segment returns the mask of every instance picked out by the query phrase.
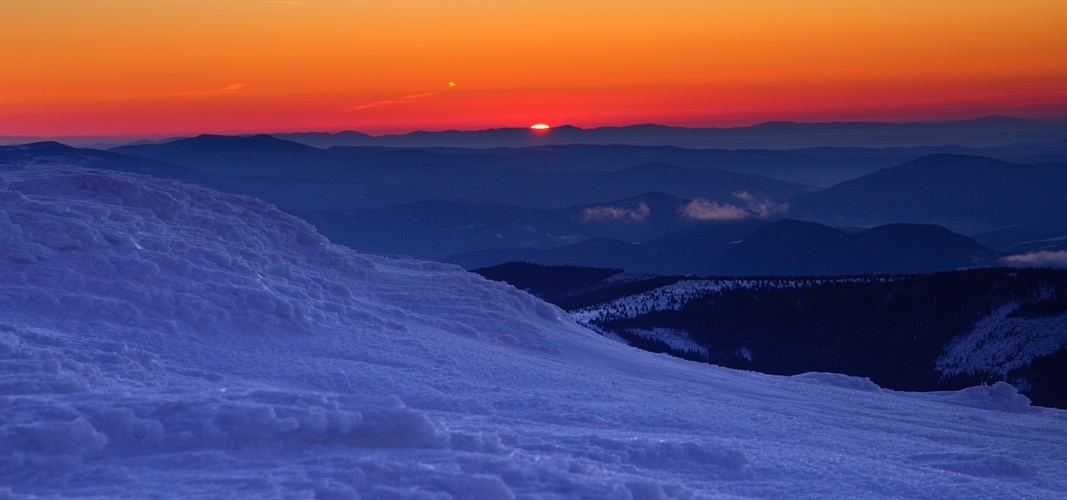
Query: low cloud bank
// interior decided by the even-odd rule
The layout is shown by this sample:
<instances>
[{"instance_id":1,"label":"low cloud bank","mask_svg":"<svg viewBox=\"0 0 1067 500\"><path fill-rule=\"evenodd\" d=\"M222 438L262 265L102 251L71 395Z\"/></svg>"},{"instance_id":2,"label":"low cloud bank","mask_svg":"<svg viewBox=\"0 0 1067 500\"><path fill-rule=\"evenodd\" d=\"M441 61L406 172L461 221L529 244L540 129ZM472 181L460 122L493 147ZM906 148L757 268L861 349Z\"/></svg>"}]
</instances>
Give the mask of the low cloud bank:
<instances>
[{"instance_id":1,"label":"low cloud bank","mask_svg":"<svg viewBox=\"0 0 1067 500\"><path fill-rule=\"evenodd\" d=\"M607 206L590 207L582 209L580 216L582 222L623 221L640 221L645 219L650 213L650 209L648 205L642 202L636 208L630 208Z\"/></svg>"},{"instance_id":2,"label":"low cloud bank","mask_svg":"<svg viewBox=\"0 0 1067 500\"><path fill-rule=\"evenodd\" d=\"M999 261L1001 264L1013 267L1044 267L1067 268L1067 251L1039 251L1002 257Z\"/></svg>"},{"instance_id":3,"label":"low cloud bank","mask_svg":"<svg viewBox=\"0 0 1067 500\"><path fill-rule=\"evenodd\" d=\"M708 221L715 221L738 220L751 217L767 219L774 215L787 212L790 206L786 203L776 203L768 198L754 195L746 191L732 193L734 198L740 201L743 207L730 204L720 203L701 198L695 199L679 209L679 214L692 220Z\"/></svg>"},{"instance_id":4,"label":"low cloud bank","mask_svg":"<svg viewBox=\"0 0 1067 500\"><path fill-rule=\"evenodd\" d=\"M719 203L705 199L696 199L683 206L679 209L679 213L683 216L694 220L707 221L716 221L739 220L750 217L754 214L744 209L733 205Z\"/></svg>"},{"instance_id":5,"label":"low cloud bank","mask_svg":"<svg viewBox=\"0 0 1067 500\"><path fill-rule=\"evenodd\" d=\"M746 191L733 193L734 197L745 203L746 208L756 214L760 219L765 219L771 216L787 212L790 208L788 203L776 203L769 198L756 196Z\"/></svg>"}]
</instances>

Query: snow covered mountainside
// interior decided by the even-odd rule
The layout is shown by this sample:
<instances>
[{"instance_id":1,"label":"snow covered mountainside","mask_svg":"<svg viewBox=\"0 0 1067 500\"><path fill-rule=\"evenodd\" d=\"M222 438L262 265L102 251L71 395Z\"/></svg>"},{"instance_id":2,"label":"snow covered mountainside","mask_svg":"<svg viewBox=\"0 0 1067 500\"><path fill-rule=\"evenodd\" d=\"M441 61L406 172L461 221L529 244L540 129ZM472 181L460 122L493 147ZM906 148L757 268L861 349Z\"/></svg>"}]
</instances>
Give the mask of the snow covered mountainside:
<instances>
[{"instance_id":1,"label":"snow covered mountainside","mask_svg":"<svg viewBox=\"0 0 1067 500\"><path fill-rule=\"evenodd\" d=\"M1062 497L1067 494L1067 412L1035 407L1006 383L948 393L911 394L883 390L868 381L831 374L776 377L694 363L632 349L582 328L559 309L503 284L442 264L371 258L332 244L303 222L254 199L134 175L60 166L0 166L0 496L271 498L694 498L717 497Z\"/></svg>"},{"instance_id":2,"label":"snow covered mountainside","mask_svg":"<svg viewBox=\"0 0 1067 500\"><path fill-rule=\"evenodd\" d=\"M722 278L714 279L643 277L643 284L611 287L611 277L547 294L524 278L539 270L551 275L555 270L534 265L477 271L504 281L565 307L579 323L638 348L721 365L783 376L823 370L868 378L885 388L913 391L955 390L984 383L1009 382L1038 405L1067 409L1067 270L992 268L926 274L805 278ZM592 276L594 270L577 268L573 271Z\"/></svg>"}]
</instances>

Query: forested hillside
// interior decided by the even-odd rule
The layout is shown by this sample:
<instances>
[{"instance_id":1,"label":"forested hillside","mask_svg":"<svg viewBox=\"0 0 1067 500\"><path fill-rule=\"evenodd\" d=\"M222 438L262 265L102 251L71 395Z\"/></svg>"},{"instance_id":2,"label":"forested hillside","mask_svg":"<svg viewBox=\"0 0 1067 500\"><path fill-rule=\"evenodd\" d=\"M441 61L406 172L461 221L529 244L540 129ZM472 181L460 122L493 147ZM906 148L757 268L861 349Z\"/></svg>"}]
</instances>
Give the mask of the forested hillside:
<instances>
[{"instance_id":1,"label":"forested hillside","mask_svg":"<svg viewBox=\"0 0 1067 500\"><path fill-rule=\"evenodd\" d=\"M1038 404L1067 407L1067 294L1067 270L994 268L929 274L802 278L686 279L616 274L598 283L583 283L567 294L557 289L542 296L570 309L580 322L641 348L730 367L786 375L822 370L869 378L880 386L900 390L948 390L1005 379L1027 393ZM524 276L533 276L536 268L525 265L506 277L499 267L485 274L538 294L540 288L525 286ZM584 269L582 276L596 276ZM557 274L568 268L554 268Z\"/></svg>"}]
</instances>

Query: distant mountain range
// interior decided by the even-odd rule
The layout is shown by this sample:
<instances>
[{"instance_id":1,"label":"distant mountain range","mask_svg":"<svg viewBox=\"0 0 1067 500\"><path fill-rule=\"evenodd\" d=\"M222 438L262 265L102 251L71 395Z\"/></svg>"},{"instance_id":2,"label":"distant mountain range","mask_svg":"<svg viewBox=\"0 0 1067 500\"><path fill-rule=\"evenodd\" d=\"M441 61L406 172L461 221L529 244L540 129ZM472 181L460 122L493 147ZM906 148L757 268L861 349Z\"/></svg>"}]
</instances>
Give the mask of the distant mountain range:
<instances>
[{"instance_id":1,"label":"distant mountain range","mask_svg":"<svg viewBox=\"0 0 1067 500\"><path fill-rule=\"evenodd\" d=\"M605 238L595 238L580 243L549 249L520 248L476 251L447 257L443 260L474 269L510 262L527 262L546 265L567 265L622 269L627 271L666 275L733 276L799 276L935 272L995 264L1001 254L984 247L972 239L939 226L911 224L890 224L853 234L816 223L785 219L771 223L753 218L736 221L698 224L641 244L631 244Z\"/></svg>"},{"instance_id":2,"label":"distant mountain range","mask_svg":"<svg viewBox=\"0 0 1067 500\"><path fill-rule=\"evenodd\" d=\"M520 148L551 145L600 145L673 146L682 148L763 149L779 150L824 147L861 148L961 147L987 149L1016 145L1028 147L1021 155L1045 155L1050 147L1061 154L1067 137L1067 119L1023 119L999 116L988 116L964 121L895 123L875 122L841 122L803 123L779 121L732 128L667 126L650 124L588 128L561 125L546 131L535 131L525 128L505 128L484 130L427 132L421 131L404 134L374 136L355 131L279 133L271 134L279 138L321 148L337 146L359 146L403 148ZM111 137L80 137L40 138L22 136L18 137L0 137L0 146L53 140L67 144L104 149L126 144L157 145L185 138L127 141ZM974 151L945 151L940 152L963 154L982 154Z\"/></svg>"},{"instance_id":3,"label":"distant mountain range","mask_svg":"<svg viewBox=\"0 0 1067 500\"><path fill-rule=\"evenodd\" d=\"M900 221L939 224L972 234L1013 226L1027 225L1067 229L1067 163L1014 164L990 158L940 154L923 157L850 180L820 191L798 196L789 201L792 217L838 225L853 225L866 226Z\"/></svg>"},{"instance_id":4,"label":"distant mountain range","mask_svg":"<svg viewBox=\"0 0 1067 500\"><path fill-rule=\"evenodd\" d=\"M56 163L127 172L166 178L189 180L202 180L206 177L199 171L164 162L130 156L113 152L86 148L77 148L51 141L0 147L0 164L10 165Z\"/></svg>"},{"instance_id":5,"label":"distant mountain range","mask_svg":"<svg viewBox=\"0 0 1067 500\"><path fill-rule=\"evenodd\" d=\"M446 257L443 261L458 264L469 269L484 267L510 262L526 262L550 265L568 265L594 267L619 268L629 271L673 275L704 275L715 274L721 270L719 263L730 248L732 241L740 240L768 223L754 217L736 221L704 222L644 243L634 244L604 237L592 238L579 243L547 249L525 248L480 250Z\"/></svg>"},{"instance_id":6,"label":"distant mountain range","mask_svg":"<svg viewBox=\"0 0 1067 500\"><path fill-rule=\"evenodd\" d=\"M613 164L606 169L585 168L575 171L561 171L557 167L534 170L518 168L532 160L509 161L508 157L475 153L459 154L419 150L339 147L325 150L267 136L240 137L204 136L161 144L117 147L112 152L183 166L213 174L244 177L242 185L231 187L291 209L348 209L375 208L432 199L539 208L558 208L589 203L605 202L658 191L685 198L704 198L720 201L733 199L733 193L744 192L778 200L815 189L810 186L715 168L685 168L665 163L639 163Z\"/></svg>"},{"instance_id":7,"label":"distant mountain range","mask_svg":"<svg viewBox=\"0 0 1067 500\"><path fill-rule=\"evenodd\" d=\"M952 145L975 147L1004 146L1018 142L1043 141L1060 141L1067 137L1067 120L1029 120L997 116L990 116L972 120L936 123L835 122L829 123L768 122L746 127L724 128L688 128L647 124L617 127L604 127L585 129L565 125L545 131L534 131L522 128L508 128L471 131L414 132L400 135L373 136L351 131L335 133L295 133L273 134L278 137L319 147L344 146L437 147L488 148L571 144L628 145L670 145L687 148L768 149L791 149L828 146L873 148Z\"/></svg>"},{"instance_id":8,"label":"distant mountain range","mask_svg":"<svg viewBox=\"0 0 1067 500\"><path fill-rule=\"evenodd\" d=\"M935 225L897 223L880 226L854 234L815 223L792 220L781 220L757 230L734 246L722 259L720 269L727 275L810 275L891 274L924 273L991 265L1001 255L981 245L972 239Z\"/></svg>"},{"instance_id":9,"label":"distant mountain range","mask_svg":"<svg viewBox=\"0 0 1067 500\"><path fill-rule=\"evenodd\" d=\"M959 268L993 261L997 252L1066 251L1067 241L1067 161L1028 163L942 152L915 157L932 151L978 151L1029 160L1056 158L1067 142L1031 143L979 149L954 146L880 149L821 147L794 151L687 149L672 146L574 145L479 149L445 148L332 147L324 149L264 135L203 137L118 147L108 151L71 147L52 142L0 147L0 164L64 163L139 173L185 181L260 198L312 222L331 239L361 251L451 261L474 267L515 259L549 263L616 267L653 272L684 274L902 272ZM871 242L845 234L898 223L904 233ZM994 119L967 126L1013 126L1024 131L1033 123ZM917 224L942 226L980 243L981 249L942 230L919 231ZM785 226L774 222L781 218L818 222L824 226ZM846 179L826 188L785 180L802 178L824 183L842 177ZM754 244L776 232L783 245Z\"/></svg>"},{"instance_id":10,"label":"distant mountain range","mask_svg":"<svg viewBox=\"0 0 1067 500\"><path fill-rule=\"evenodd\" d=\"M438 200L428 200L381 208L361 210L319 210L297 211L293 213L316 225L331 240L366 252L429 259L435 259L454 254L492 248L550 248L579 242L596 237L605 237L634 243L647 241L700 222L679 213L691 200L656 192L602 204L590 204L560 209L545 209L498 205L491 206Z\"/></svg>"}]
</instances>

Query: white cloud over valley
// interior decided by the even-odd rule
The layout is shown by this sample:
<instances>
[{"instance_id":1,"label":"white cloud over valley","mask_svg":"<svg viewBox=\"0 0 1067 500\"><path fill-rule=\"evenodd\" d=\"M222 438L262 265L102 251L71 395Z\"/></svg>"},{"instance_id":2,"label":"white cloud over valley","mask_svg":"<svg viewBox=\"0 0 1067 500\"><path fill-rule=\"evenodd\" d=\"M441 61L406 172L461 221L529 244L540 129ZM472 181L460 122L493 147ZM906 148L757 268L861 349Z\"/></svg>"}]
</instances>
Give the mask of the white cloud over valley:
<instances>
[{"instance_id":1,"label":"white cloud over valley","mask_svg":"<svg viewBox=\"0 0 1067 500\"><path fill-rule=\"evenodd\" d=\"M1044 267L1067 268L1067 251L1039 251L1006 256L998 261L1003 264L1014 267Z\"/></svg>"},{"instance_id":2,"label":"white cloud over valley","mask_svg":"<svg viewBox=\"0 0 1067 500\"><path fill-rule=\"evenodd\" d=\"M716 221L739 220L751 217L752 213L742 208L732 205L719 203L701 198L690 202L679 209L679 213L684 217L695 220L706 221Z\"/></svg>"},{"instance_id":3,"label":"white cloud over valley","mask_svg":"<svg viewBox=\"0 0 1067 500\"><path fill-rule=\"evenodd\" d=\"M587 207L582 210L580 214L580 219L584 222L625 221L641 221L648 217L651 211L647 204L642 202L637 207L631 208L608 206Z\"/></svg>"}]
</instances>

